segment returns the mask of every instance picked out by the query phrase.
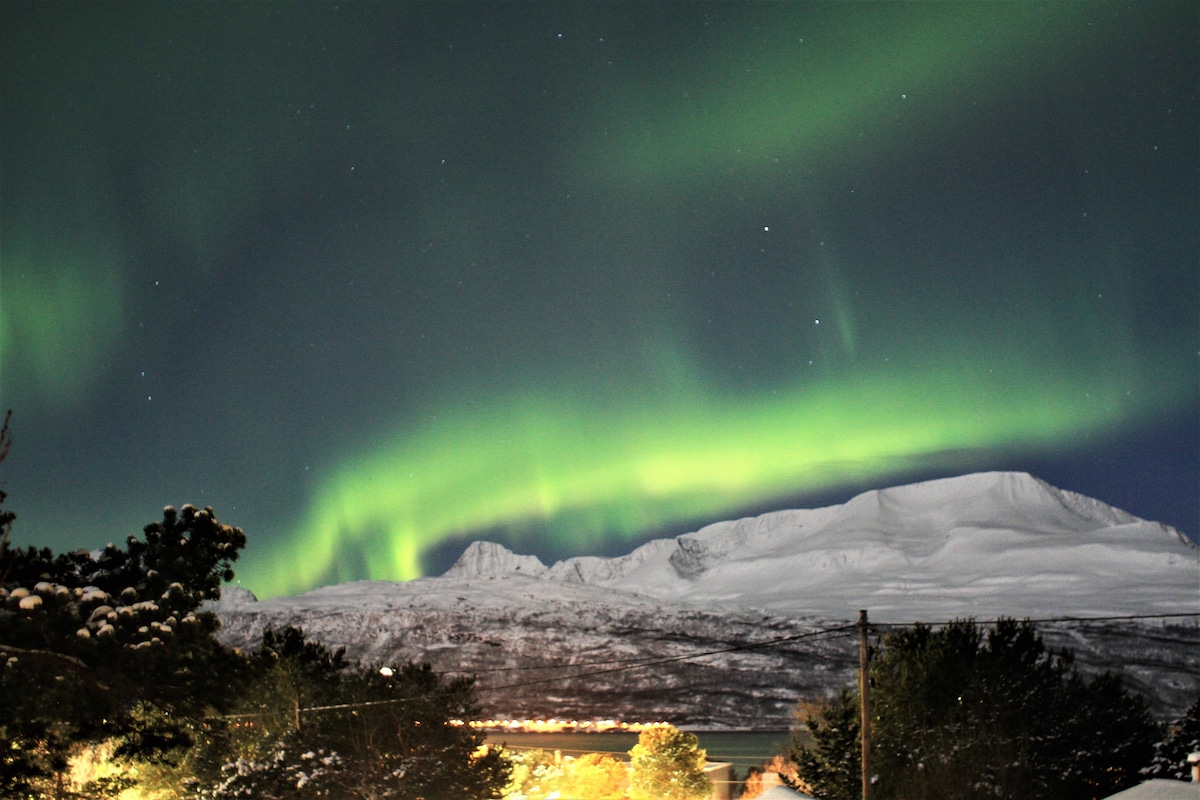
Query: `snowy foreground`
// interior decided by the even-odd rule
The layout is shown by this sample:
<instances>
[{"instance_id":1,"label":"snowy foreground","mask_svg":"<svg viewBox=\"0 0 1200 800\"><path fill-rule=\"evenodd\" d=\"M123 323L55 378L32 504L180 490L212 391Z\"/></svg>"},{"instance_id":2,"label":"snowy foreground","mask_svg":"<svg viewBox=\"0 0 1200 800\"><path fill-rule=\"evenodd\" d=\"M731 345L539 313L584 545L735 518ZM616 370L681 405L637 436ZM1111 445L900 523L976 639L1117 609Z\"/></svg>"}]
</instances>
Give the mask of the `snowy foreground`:
<instances>
[{"instance_id":1,"label":"snowy foreground","mask_svg":"<svg viewBox=\"0 0 1200 800\"><path fill-rule=\"evenodd\" d=\"M1024 473L983 473L864 493L843 505L811 510L791 510L710 525L694 533L652 542L618 558L578 557L548 566L493 543L475 542L444 576L404 582L359 582L326 587L295 597L256 602L249 592L231 587L217 606L226 642L252 647L264 628L294 625L330 645L344 645L352 658L385 664L427 660L438 669L476 674L486 714L503 717L665 719L682 725L764 729L787 728L796 699L824 695L853 680L858 655L853 631L819 634L848 624L867 608L872 622L935 622L958 617L1047 619L1200 612L1200 550L1172 527L1142 520L1091 498L1060 490ZM1114 669L1152 700L1156 715L1178 714L1200 689L1200 617L1164 620L1043 623L1039 625L1052 647L1071 647L1084 669ZM803 636L790 642L632 668L636 664Z\"/></svg>"}]
</instances>

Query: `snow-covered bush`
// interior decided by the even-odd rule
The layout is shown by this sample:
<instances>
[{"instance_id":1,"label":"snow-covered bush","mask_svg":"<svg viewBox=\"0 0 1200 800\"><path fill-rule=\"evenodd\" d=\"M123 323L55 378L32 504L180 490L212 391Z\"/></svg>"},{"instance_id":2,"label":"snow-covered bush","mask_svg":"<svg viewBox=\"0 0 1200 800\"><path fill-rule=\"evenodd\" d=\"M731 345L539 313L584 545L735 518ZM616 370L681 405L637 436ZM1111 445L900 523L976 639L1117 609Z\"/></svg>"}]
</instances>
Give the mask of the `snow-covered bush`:
<instances>
[{"instance_id":1,"label":"snow-covered bush","mask_svg":"<svg viewBox=\"0 0 1200 800\"><path fill-rule=\"evenodd\" d=\"M55 555L48 548L11 548L7 535L0 537L0 692L0 746L7 755L0 763L0 784L15 794L66 769L68 757L83 744L115 739L117 756L153 756L188 743L190 724L210 707L226 705L231 672L240 669L241 658L216 642L217 618L199 610L203 600L218 597L221 582L232 577L231 565L246 542L241 530L217 521L212 510L185 506L179 511L167 506L160 521L145 527L143 537L129 537L124 548L111 544L94 554L85 550Z\"/></svg>"}]
</instances>

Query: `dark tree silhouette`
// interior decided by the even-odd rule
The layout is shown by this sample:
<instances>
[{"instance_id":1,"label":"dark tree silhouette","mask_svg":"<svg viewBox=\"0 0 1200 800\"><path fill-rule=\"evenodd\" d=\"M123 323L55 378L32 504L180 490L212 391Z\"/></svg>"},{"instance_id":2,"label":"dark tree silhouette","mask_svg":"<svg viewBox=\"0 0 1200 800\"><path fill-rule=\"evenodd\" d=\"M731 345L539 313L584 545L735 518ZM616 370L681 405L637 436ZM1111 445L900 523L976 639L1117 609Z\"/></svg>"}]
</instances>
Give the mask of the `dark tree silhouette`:
<instances>
[{"instance_id":1,"label":"dark tree silhouette","mask_svg":"<svg viewBox=\"0 0 1200 800\"><path fill-rule=\"evenodd\" d=\"M484 738L462 722L476 716L472 679L443 680L426 665L410 664L394 669L346 664L342 651L332 651L318 643L306 640L300 629L288 628L278 634L268 631L255 661L264 669L242 705L255 715L261 734L253 748L240 750L238 763L230 762L204 795L213 798L255 796L413 798L498 798L509 778L509 764L495 751L478 754Z\"/></svg>"},{"instance_id":2,"label":"dark tree silhouette","mask_svg":"<svg viewBox=\"0 0 1200 800\"><path fill-rule=\"evenodd\" d=\"M143 538L129 536L125 548L110 544L95 554L85 550L56 555L48 549L12 547L9 533L15 514L0 510L0 788L0 796L26 797L53 782L54 793L62 793L62 776L70 756L85 744L115 739L117 757L157 758L192 743L191 728L208 708L228 706L230 676L243 668L243 660L216 642L216 615L199 610L203 600L219 598L221 581L232 578L231 566L246 541L241 530L217 521L212 510L164 508L162 521L145 526ZM7 455L11 440L7 416L0 434L0 459Z\"/></svg>"},{"instance_id":3,"label":"dark tree silhouette","mask_svg":"<svg viewBox=\"0 0 1200 800\"><path fill-rule=\"evenodd\" d=\"M1200 752L1200 697L1199 695L1182 716L1167 727L1166 733L1162 740L1156 744L1154 754L1150 764L1141 771L1146 778L1172 779L1191 782L1191 768L1186 759L1191 753Z\"/></svg>"},{"instance_id":4,"label":"dark tree silhouette","mask_svg":"<svg viewBox=\"0 0 1200 800\"><path fill-rule=\"evenodd\" d=\"M1082 800L1106 797L1138 782L1138 770L1147 762L1157 733L1144 701L1126 690L1120 678L1107 673L1087 681L1073 669L1071 655L1049 653L1032 623L1002 620L986 632L972 621L957 621L937 630L920 624L887 634L871 663L873 796L880 800L892 798L966 800L989 798L1064 798ZM810 750L793 743L799 777L819 799L861 797L857 775L860 747L857 693L848 689L809 722L817 746Z\"/></svg>"}]
</instances>

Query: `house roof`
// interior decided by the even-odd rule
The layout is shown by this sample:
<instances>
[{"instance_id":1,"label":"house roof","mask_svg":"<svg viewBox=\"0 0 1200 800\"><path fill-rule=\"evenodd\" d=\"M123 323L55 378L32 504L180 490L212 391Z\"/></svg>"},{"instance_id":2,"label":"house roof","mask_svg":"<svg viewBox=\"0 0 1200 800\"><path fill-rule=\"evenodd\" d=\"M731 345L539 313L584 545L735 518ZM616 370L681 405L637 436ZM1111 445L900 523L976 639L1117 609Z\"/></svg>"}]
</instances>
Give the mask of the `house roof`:
<instances>
[{"instance_id":1,"label":"house roof","mask_svg":"<svg viewBox=\"0 0 1200 800\"><path fill-rule=\"evenodd\" d=\"M1171 780L1154 779L1110 796L1106 800L1200 800L1200 783Z\"/></svg>"},{"instance_id":2,"label":"house roof","mask_svg":"<svg viewBox=\"0 0 1200 800\"><path fill-rule=\"evenodd\" d=\"M798 798L812 800L810 795L800 793L782 785L778 785L770 788L758 796L758 800L795 800Z\"/></svg>"}]
</instances>

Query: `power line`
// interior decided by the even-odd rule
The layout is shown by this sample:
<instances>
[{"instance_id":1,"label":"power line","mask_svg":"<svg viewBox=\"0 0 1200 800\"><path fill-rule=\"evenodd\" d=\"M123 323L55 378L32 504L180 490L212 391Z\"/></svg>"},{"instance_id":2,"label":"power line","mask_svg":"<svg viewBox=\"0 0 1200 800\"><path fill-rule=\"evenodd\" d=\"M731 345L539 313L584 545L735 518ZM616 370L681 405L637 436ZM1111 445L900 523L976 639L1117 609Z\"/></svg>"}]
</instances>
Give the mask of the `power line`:
<instances>
[{"instance_id":1,"label":"power line","mask_svg":"<svg viewBox=\"0 0 1200 800\"><path fill-rule=\"evenodd\" d=\"M625 664L636 665L647 659L640 657L628 658L552 663L533 665L488 668L468 670L449 670L433 671L439 675L471 674L475 675L502 672L516 672L537 670L574 668ZM806 633L778 637L760 642L732 646L728 648L697 653L690 658L736 651L771 647L813 635L811 631Z\"/></svg>"},{"instance_id":2,"label":"power line","mask_svg":"<svg viewBox=\"0 0 1200 800\"><path fill-rule=\"evenodd\" d=\"M857 626L846 625L838 627L773 639L762 642L734 646L726 648L657 659L650 659L608 668L492 687L478 687L478 691L493 691L568 680L602 674L609 674L732 652L777 646L782 643L828 635L834 638L846 635ZM412 698L395 698L393 699L335 704L295 709L296 714L369 707L406 702ZM224 719L244 719L276 715L276 712L254 712L241 714L219 715L211 718ZM465 674L462 671L435 673L436 674Z\"/></svg>"},{"instance_id":3,"label":"power line","mask_svg":"<svg viewBox=\"0 0 1200 800\"><path fill-rule=\"evenodd\" d=\"M932 627L942 627L964 621L971 621L981 625L994 625L1006 620L1038 624L1047 623L1086 623L1099 622L1200 617L1200 611L1157 614L1121 615L1090 617L1071 616L1036 618L999 617L991 619L979 620L968 617L945 621L931 622L916 621L908 622L871 622L871 628L898 628L911 627L920 624Z\"/></svg>"},{"instance_id":4,"label":"power line","mask_svg":"<svg viewBox=\"0 0 1200 800\"><path fill-rule=\"evenodd\" d=\"M810 636L831 631L854 629L858 625L850 625L842 628L826 629L822 631L778 637L760 642L676 657L662 661L648 661L642 658L609 659L605 660L487 668L471 670L464 669L433 671L439 675L476 675L500 672L525 672L539 670L598 667L613 665L628 665L633 668L689 658L738 651L773 647ZM1200 612L1128 615L1093 617L1053 617L1017 620L1034 623L1093 622L1200 617ZM902 628L922 624L932 627L943 627L962 620L949 620L934 622L870 622L870 628ZM993 619L971 620L981 625L994 625L1005 619L1017 619L1012 617L998 617ZM557 679L547 679L543 682Z\"/></svg>"},{"instance_id":5,"label":"power line","mask_svg":"<svg viewBox=\"0 0 1200 800\"><path fill-rule=\"evenodd\" d=\"M480 692L520 688L606 674L612 674L728 653L775 647L788 643L820 637L837 638L849 637L860 628L859 623L849 623L844 625L723 648L669 657L645 659L618 659L570 664L537 665L474 671L462 670L434 671L438 675L473 674L491 672L598 667L606 668L494 686L476 688ZM1200 617L1199 611L1157 614L1117 615L1094 617L1062 616L1019 620L1037 624L1048 623L1083 623ZM384 700L337 704L296 709L296 714L376 706L406 702L407 697ZM929 623L918 621L901 623L889 622L871 622L870 628L902 628L922 624L931 627L941 627L965 620L949 620ZM218 715L212 718L237 719L270 716L275 712ZM1015 620L1010 616L984 620L970 620L981 625L994 625L1003 620Z\"/></svg>"}]
</instances>

